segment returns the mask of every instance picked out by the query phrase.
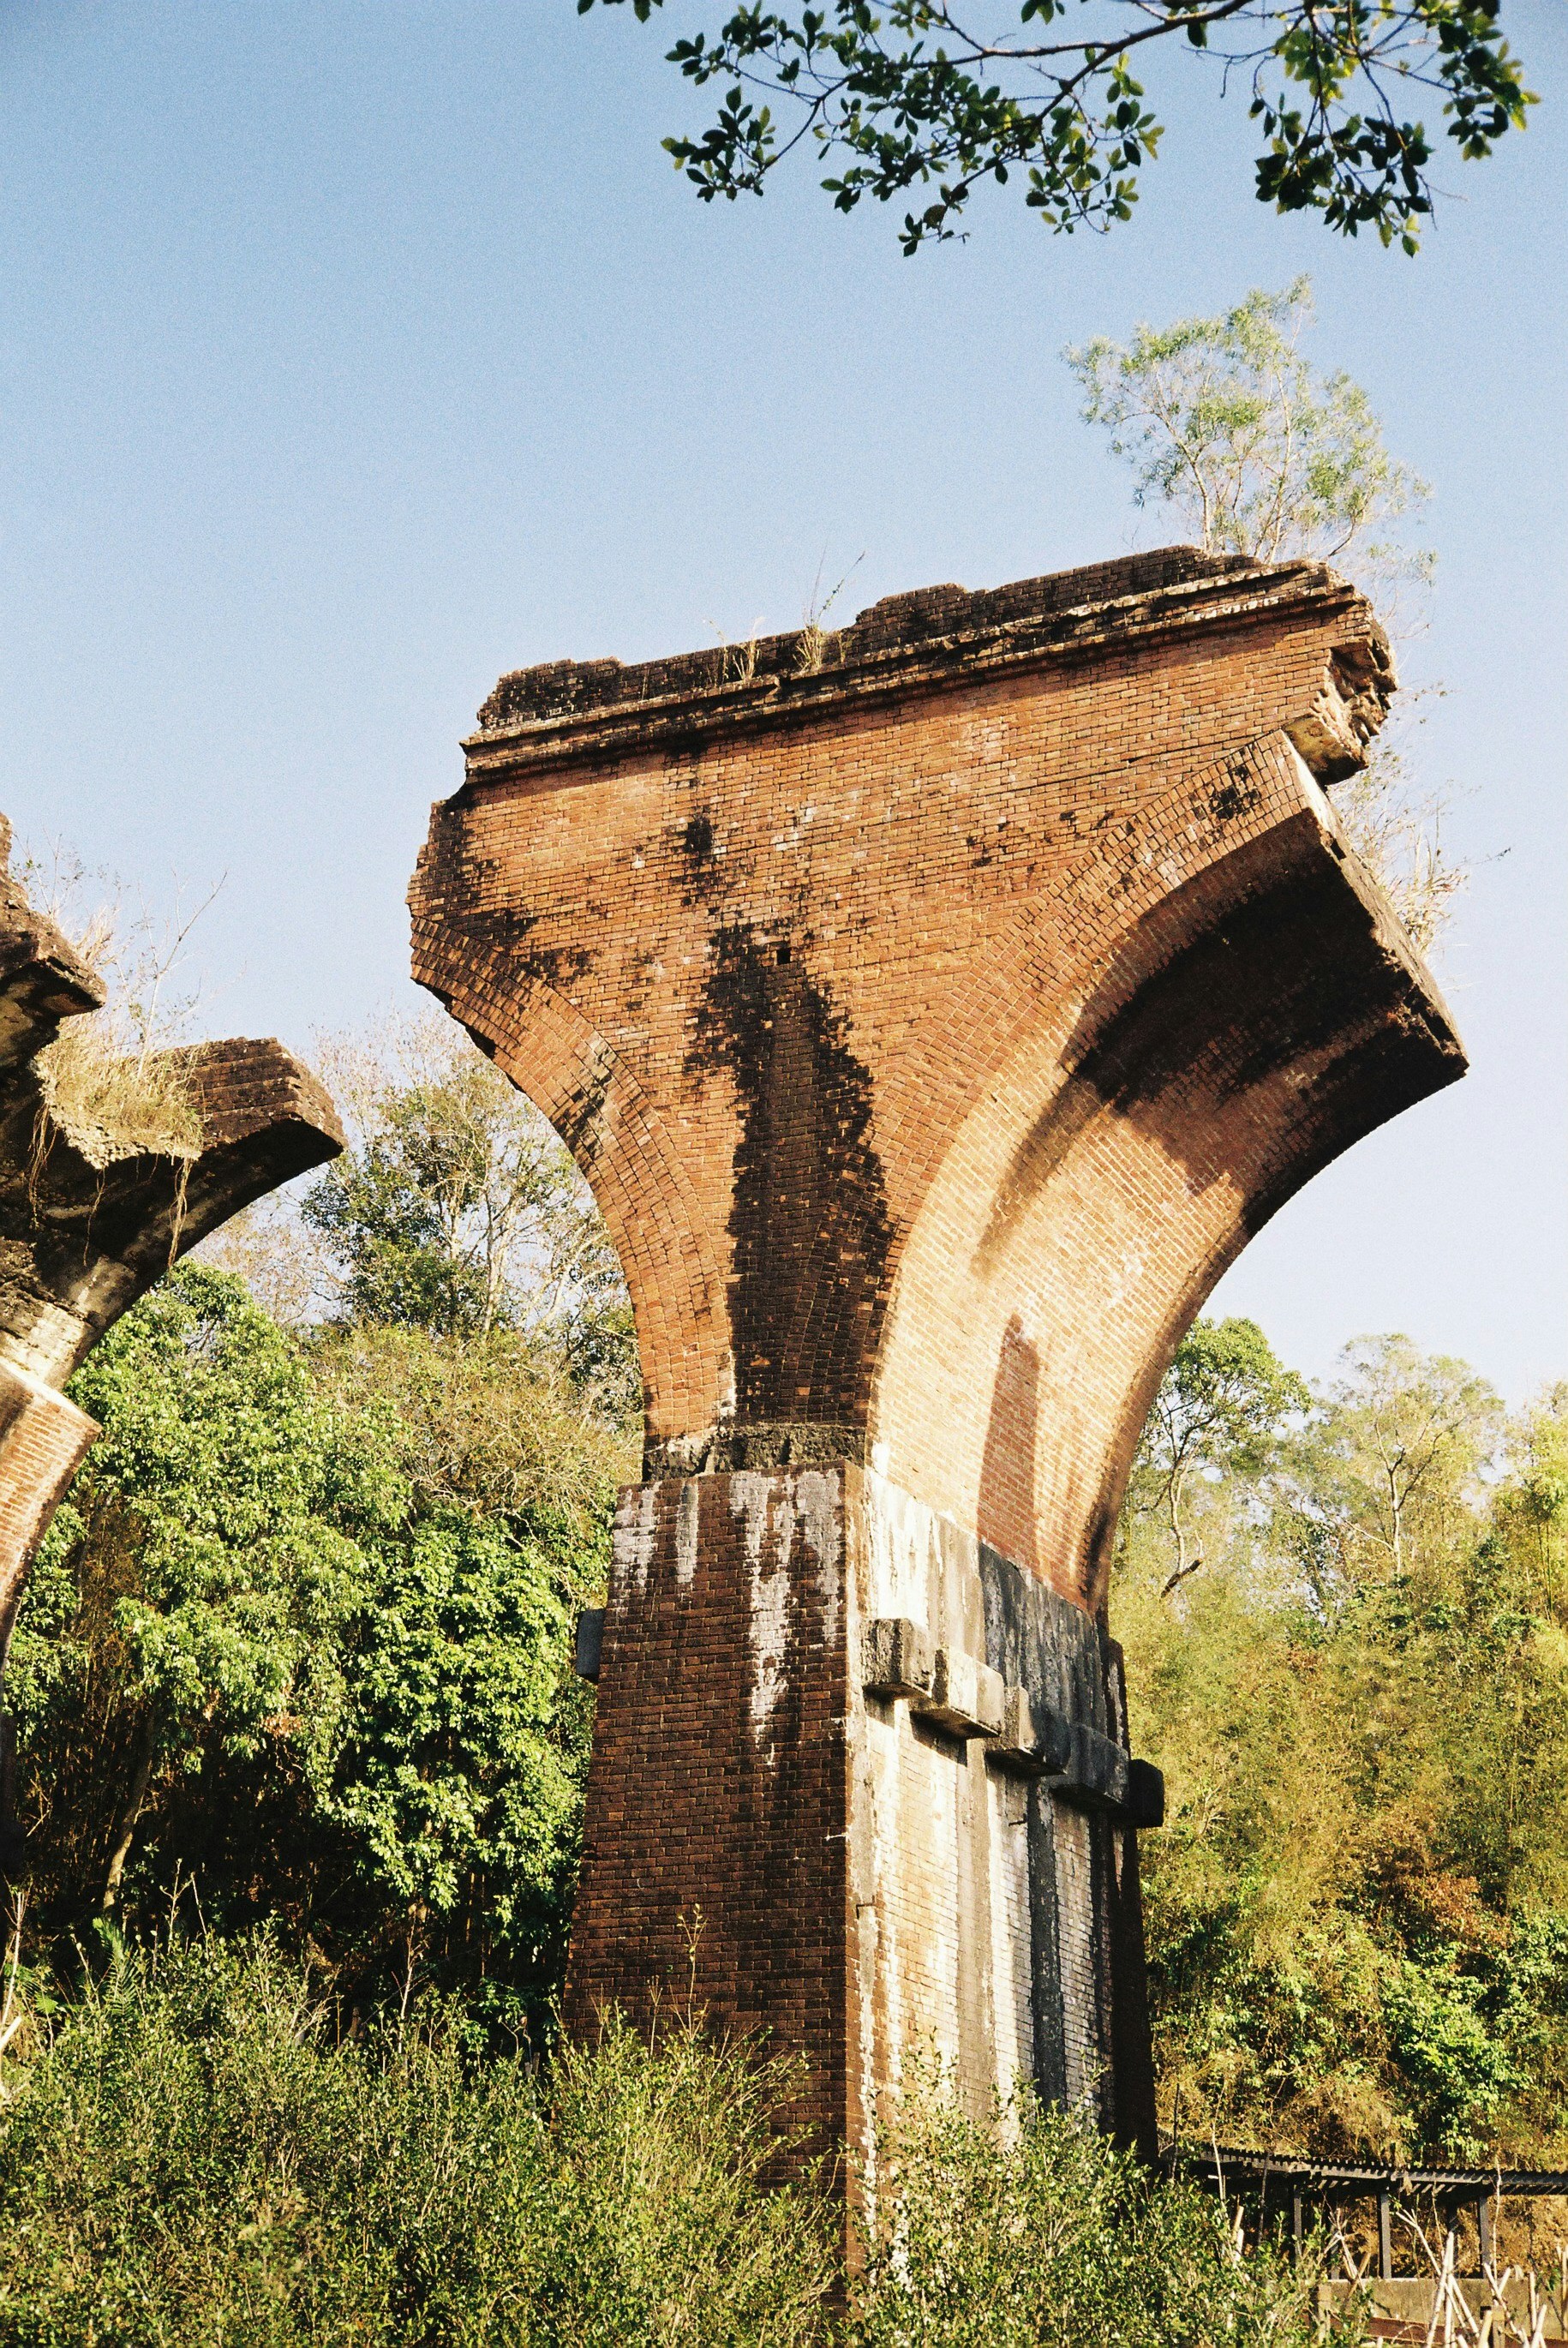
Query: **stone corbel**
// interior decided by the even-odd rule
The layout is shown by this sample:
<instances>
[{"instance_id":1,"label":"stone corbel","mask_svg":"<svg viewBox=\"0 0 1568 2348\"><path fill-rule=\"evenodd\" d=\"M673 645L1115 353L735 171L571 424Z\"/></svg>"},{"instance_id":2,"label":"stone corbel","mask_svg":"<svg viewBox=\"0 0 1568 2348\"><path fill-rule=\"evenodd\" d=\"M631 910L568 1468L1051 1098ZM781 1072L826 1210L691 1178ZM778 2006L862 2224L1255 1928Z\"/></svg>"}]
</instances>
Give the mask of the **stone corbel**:
<instances>
[{"instance_id":1,"label":"stone corbel","mask_svg":"<svg viewBox=\"0 0 1568 2348\"><path fill-rule=\"evenodd\" d=\"M863 1684L870 1694L907 1701L912 1710L957 1736L985 1740L987 1755L996 1765L1051 1780L1051 1791L1078 1806L1103 1810L1133 1828L1158 1828L1164 1820L1164 1785L1158 1767L1131 1756L1114 1738L1032 1700L1027 1691L962 1651L935 1645L923 1627L905 1618L879 1618L867 1624L863 1643Z\"/></svg>"}]
</instances>

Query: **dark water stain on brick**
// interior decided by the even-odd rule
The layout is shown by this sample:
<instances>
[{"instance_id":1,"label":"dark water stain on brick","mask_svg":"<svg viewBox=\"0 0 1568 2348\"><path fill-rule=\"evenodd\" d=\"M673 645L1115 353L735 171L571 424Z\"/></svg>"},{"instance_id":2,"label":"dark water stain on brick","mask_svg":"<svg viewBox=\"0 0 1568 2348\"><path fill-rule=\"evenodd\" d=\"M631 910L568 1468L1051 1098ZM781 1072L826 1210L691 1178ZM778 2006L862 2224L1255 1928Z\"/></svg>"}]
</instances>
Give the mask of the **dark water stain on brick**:
<instances>
[{"instance_id":1,"label":"dark water stain on brick","mask_svg":"<svg viewBox=\"0 0 1568 2348\"><path fill-rule=\"evenodd\" d=\"M699 811L689 818L683 828L682 840L686 854L698 867L712 860L714 850L714 828L710 816L705 811Z\"/></svg>"},{"instance_id":2,"label":"dark water stain on brick","mask_svg":"<svg viewBox=\"0 0 1568 2348\"><path fill-rule=\"evenodd\" d=\"M1223 778L1210 795L1208 804L1211 814L1219 824L1228 823L1255 810L1262 804L1262 792L1246 755L1241 754L1228 761Z\"/></svg>"},{"instance_id":3,"label":"dark water stain on brick","mask_svg":"<svg viewBox=\"0 0 1568 2348\"><path fill-rule=\"evenodd\" d=\"M445 959L465 964L469 970L491 968L508 983L520 975L564 993L593 972L596 958L593 950L580 942L547 945L537 937L542 915L507 893L506 870L500 860L476 851L449 809L442 809L433 826L425 884L444 906ZM593 908L583 908L583 926L593 926Z\"/></svg>"},{"instance_id":4,"label":"dark water stain on brick","mask_svg":"<svg viewBox=\"0 0 1568 2348\"><path fill-rule=\"evenodd\" d=\"M880 1333L892 1232L881 1163L872 1146L872 1074L849 1046L844 1020L800 960L780 961L777 942L755 937L748 923L719 928L685 1064L689 1082L722 1070L737 1087L740 1114L729 1228L735 1246L730 1303L738 1419L858 1421L863 1408L864 1372Z\"/></svg>"}]
</instances>

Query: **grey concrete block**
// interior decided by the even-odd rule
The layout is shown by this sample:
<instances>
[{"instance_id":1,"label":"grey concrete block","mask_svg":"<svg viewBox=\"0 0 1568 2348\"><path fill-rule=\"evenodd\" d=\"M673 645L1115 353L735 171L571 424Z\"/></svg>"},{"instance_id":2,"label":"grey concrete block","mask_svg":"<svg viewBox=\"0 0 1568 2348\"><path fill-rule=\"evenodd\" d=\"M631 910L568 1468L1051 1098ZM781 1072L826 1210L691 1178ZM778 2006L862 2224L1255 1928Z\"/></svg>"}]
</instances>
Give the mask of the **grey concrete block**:
<instances>
[{"instance_id":1,"label":"grey concrete block","mask_svg":"<svg viewBox=\"0 0 1568 2348\"><path fill-rule=\"evenodd\" d=\"M923 1700L932 1693L935 1657L928 1632L907 1618L877 1618L866 1624L863 1644L863 1684L870 1693Z\"/></svg>"},{"instance_id":2,"label":"grey concrete block","mask_svg":"<svg viewBox=\"0 0 1568 2348\"><path fill-rule=\"evenodd\" d=\"M924 1715L960 1735L996 1737L1002 1734L1007 1689L1002 1674L957 1649L937 1648L930 1697L918 1706Z\"/></svg>"},{"instance_id":3,"label":"grey concrete block","mask_svg":"<svg viewBox=\"0 0 1568 2348\"><path fill-rule=\"evenodd\" d=\"M1085 1807L1122 1812L1128 1801L1130 1757L1123 1746L1094 1729L1074 1722L1069 1730L1071 1751L1068 1769L1053 1789Z\"/></svg>"},{"instance_id":4,"label":"grey concrete block","mask_svg":"<svg viewBox=\"0 0 1568 2348\"><path fill-rule=\"evenodd\" d=\"M1033 1704L1026 1688L1008 1685L1005 1694L1002 1729L995 1751L996 1759L1007 1766L1045 1775L1060 1775L1068 1766L1072 1755L1069 1727L1063 1715L1047 1706Z\"/></svg>"}]
</instances>

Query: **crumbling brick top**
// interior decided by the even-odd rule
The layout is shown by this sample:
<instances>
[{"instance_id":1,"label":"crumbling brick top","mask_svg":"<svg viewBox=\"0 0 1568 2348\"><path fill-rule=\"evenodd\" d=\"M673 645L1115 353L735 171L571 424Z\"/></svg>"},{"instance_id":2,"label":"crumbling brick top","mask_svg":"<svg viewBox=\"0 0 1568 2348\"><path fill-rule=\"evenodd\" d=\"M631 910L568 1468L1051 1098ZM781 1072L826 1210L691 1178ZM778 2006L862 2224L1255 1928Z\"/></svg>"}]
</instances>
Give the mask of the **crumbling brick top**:
<instances>
[{"instance_id":1,"label":"crumbling brick top","mask_svg":"<svg viewBox=\"0 0 1568 2348\"><path fill-rule=\"evenodd\" d=\"M1342 607L1356 647L1354 689L1375 695L1379 719L1395 680L1387 641L1355 588L1321 562L1264 563L1176 546L977 592L949 583L884 597L842 629L812 636L806 629L628 665L613 658L549 663L504 675L478 714L480 731L466 743L472 768L482 771L496 752L552 755L671 726L699 727L869 695L1082 652L1102 653L1118 640L1129 646L1295 605L1315 614Z\"/></svg>"}]
</instances>

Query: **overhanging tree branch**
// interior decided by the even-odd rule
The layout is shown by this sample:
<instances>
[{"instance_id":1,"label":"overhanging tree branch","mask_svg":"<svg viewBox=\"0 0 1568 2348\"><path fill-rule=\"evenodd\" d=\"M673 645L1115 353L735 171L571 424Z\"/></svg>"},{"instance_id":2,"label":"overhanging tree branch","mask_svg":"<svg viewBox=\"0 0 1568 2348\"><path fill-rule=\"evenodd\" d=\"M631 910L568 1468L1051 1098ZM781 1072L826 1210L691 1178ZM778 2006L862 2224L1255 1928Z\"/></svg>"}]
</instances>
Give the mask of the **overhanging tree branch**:
<instances>
[{"instance_id":1,"label":"overhanging tree branch","mask_svg":"<svg viewBox=\"0 0 1568 2348\"><path fill-rule=\"evenodd\" d=\"M1440 98L1446 132L1467 160L1484 156L1534 101L1500 29L1501 0L1013 0L1018 29L1008 37L974 28L940 0L841 0L774 9L754 0L726 14L715 29L677 38L666 57L696 88L719 79L731 85L705 131L664 142L704 201L760 192L777 166L807 138L835 168L821 183L841 211L935 183L935 200L903 218L903 250L963 233L957 222L978 183L1026 171L1025 204L1059 232L1129 218L1141 170L1163 134L1129 62L1149 45L1171 41L1214 58L1225 79L1237 66L1250 70L1250 110L1266 142L1256 161L1256 193L1281 211L1317 210L1331 227L1352 236L1365 226L1411 252L1432 206L1430 139L1422 121L1400 118L1394 94L1405 83ZM646 23L664 0L628 0ZM774 108L799 110L793 128L780 128Z\"/></svg>"}]
</instances>

